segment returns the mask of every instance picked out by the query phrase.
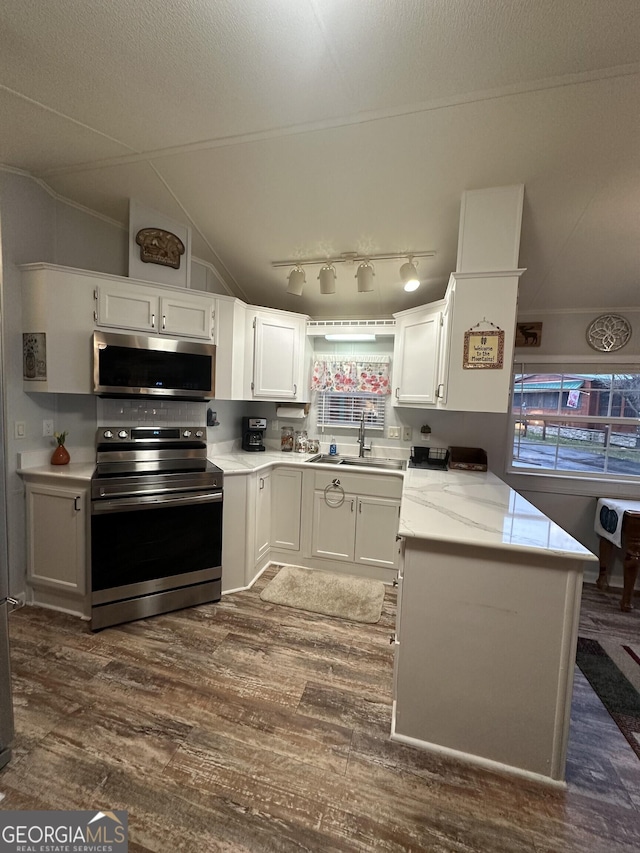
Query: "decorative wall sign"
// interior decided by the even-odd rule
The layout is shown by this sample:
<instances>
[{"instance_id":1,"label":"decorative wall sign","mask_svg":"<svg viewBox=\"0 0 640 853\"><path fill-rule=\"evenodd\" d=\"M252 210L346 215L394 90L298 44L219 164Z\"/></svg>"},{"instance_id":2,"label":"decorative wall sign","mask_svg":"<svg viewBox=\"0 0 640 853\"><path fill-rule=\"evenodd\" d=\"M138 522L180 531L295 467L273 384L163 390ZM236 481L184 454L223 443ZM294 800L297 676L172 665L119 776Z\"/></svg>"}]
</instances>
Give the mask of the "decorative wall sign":
<instances>
[{"instance_id":1,"label":"decorative wall sign","mask_svg":"<svg viewBox=\"0 0 640 853\"><path fill-rule=\"evenodd\" d=\"M539 347L541 343L542 322L525 322L516 324L515 347Z\"/></svg>"},{"instance_id":2,"label":"decorative wall sign","mask_svg":"<svg viewBox=\"0 0 640 853\"><path fill-rule=\"evenodd\" d=\"M140 259L145 263L152 263L179 269L181 257L185 252L185 246L181 239L172 232L159 228L144 228L137 232L135 240L140 247Z\"/></svg>"},{"instance_id":3,"label":"decorative wall sign","mask_svg":"<svg viewBox=\"0 0 640 853\"><path fill-rule=\"evenodd\" d=\"M23 333L23 380L46 380L47 376L46 343L46 333Z\"/></svg>"},{"instance_id":4,"label":"decorative wall sign","mask_svg":"<svg viewBox=\"0 0 640 853\"><path fill-rule=\"evenodd\" d=\"M590 323L587 329L586 335L589 345L594 349L601 352L613 352L625 346L631 338L631 325L623 316L612 314L602 314Z\"/></svg>"},{"instance_id":5,"label":"decorative wall sign","mask_svg":"<svg viewBox=\"0 0 640 853\"><path fill-rule=\"evenodd\" d=\"M467 331L464 338L463 369L479 368L488 369L502 369L504 365L504 331L484 319L482 323L487 323L493 327L491 330L477 328L482 324L478 324Z\"/></svg>"}]
</instances>

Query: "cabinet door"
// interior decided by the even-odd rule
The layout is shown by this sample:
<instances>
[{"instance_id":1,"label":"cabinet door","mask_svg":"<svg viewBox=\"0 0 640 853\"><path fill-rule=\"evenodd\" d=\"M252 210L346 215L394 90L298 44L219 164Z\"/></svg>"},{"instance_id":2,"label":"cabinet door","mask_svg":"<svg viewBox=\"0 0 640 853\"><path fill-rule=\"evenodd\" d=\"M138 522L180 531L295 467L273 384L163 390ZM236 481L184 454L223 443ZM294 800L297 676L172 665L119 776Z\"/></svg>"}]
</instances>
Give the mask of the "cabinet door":
<instances>
[{"instance_id":1,"label":"cabinet door","mask_svg":"<svg viewBox=\"0 0 640 853\"><path fill-rule=\"evenodd\" d=\"M439 355L437 373L437 381L436 394L438 406L442 407L446 406L448 391L448 379L450 354L451 328L452 322L455 292L452 290L447 296L447 303L441 315L441 325L439 347Z\"/></svg>"},{"instance_id":2,"label":"cabinet door","mask_svg":"<svg viewBox=\"0 0 640 853\"><path fill-rule=\"evenodd\" d=\"M27 507L27 574L29 583L35 587L50 587L84 596L86 588L87 565L86 560L86 534L87 490L29 484L26 489Z\"/></svg>"},{"instance_id":3,"label":"cabinet door","mask_svg":"<svg viewBox=\"0 0 640 853\"><path fill-rule=\"evenodd\" d=\"M299 320L275 315L257 315L254 320L254 351L252 392L254 397L272 399L296 399L299 393L300 369L300 357L301 325Z\"/></svg>"},{"instance_id":4,"label":"cabinet door","mask_svg":"<svg viewBox=\"0 0 640 853\"><path fill-rule=\"evenodd\" d=\"M364 564L394 568L398 563L398 544L396 537L398 529L399 511L399 505L397 501L376 497L358 497L357 502L357 514L355 548L355 562Z\"/></svg>"},{"instance_id":5,"label":"cabinet door","mask_svg":"<svg viewBox=\"0 0 640 853\"><path fill-rule=\"evenodd\" d=\"M271 527L271 472L264 472L257 477L256 508L256 546L255 550L256 562L260 560L268 553L270 545Z\"/></svg>"},{"instance_id":6,"label":"cabinet door","mask_svg":"<svg viewBox=\"0 0 640 853\"><path fill-rule=\"evenodd\" d=\"M272 475L272 494L271 547L295 551L300 551L301 508L302 488L302 471L298 470L278 469Z\"/></svg>"},{"instance_id":7,"label":"cabinet door","mask_svg":"<svg viewBox=\"0 0 640 853\"><path fill-rule=\"evenodd\" d=\"M214 300L201 297L196 299L188 300L173 295L160 298L160 309L161 313L160 330L163 334L197 338L207 340L212 339L212 333L214 310Z\"/></svg>"},{"instance_id":8,"label":"cabinet door","mask_svg":"<svg viewBox=\"0 0 640 853\"><path fill-rule=\"evenodd\" d=\"M325 498L324 491L314 491L311 552L313 556L348 562L353 562L354 556L356 514L355 509L356 498L346 493L341 503L337 497Z\"/></svg>"},{"instance_id":9,"label":"cabinet door","mask_svg":"<svg viewBox=\"0 0 640 853\"><path fill-rule=\"evenodd\" d=\"M397 331L394 358L395 363L393 380L395 405L432 405L436 403L436 389L437 383L441 312L429 310L403 317Z\"/></svg>"},{"instance_id":10,"label":"cabinet door","mask_svg":"<svg viewBox=\"0 0 640 853\"><path fill-rule=\"evenodd\" d=\"M97 287L97 310L96 323L101 326L120 329L127 329L154 332L158 330L159 318L159 298L150 293L132 287L126 291L121 288L111 288L106 285Z\"/></svg>"}]
</instances>

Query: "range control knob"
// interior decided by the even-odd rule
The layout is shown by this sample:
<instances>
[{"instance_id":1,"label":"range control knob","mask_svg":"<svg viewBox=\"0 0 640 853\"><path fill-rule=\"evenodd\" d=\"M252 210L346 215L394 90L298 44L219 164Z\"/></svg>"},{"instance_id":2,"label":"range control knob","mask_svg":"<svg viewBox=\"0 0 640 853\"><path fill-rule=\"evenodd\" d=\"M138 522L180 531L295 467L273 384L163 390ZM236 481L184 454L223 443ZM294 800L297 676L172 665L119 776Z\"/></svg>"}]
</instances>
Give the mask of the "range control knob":
<instances>
[{"instance_id":1,"label":"range control knob","mask_svg":"<svg viewBox=\"0 0 640 853\"><path fill-rule=\"evenodd\" d=\"M126 430L123 429L118 432L118 437L121 439L126 439L128 436L128 434Z\"/></svg>"},{"instance_id":2,"label":"range control knob","mask_svg":"<svg viewBox=\"0 0 640 853\"><path fill-rule=\"evenodd\" d=\"M105 439L109 439L113 438L113 432L109 429L108 429L104 431L103 436Z\"/></svg>"},{"instance_id":3,"label":"range control knob","mask_svg":"<svg viewBox=\"0 0 640 853\"><path fill-rule=\"evenodd\" d=\"M192 435L191 431L187 429L186 428L183 432L183 437L188 438Z\"/></svg>"},{"instance_id":4,"label":"range control knob","mask_svg":"<svg viewBox=\"0 0 640 853\"><path fill-rule=\"evenodd\" d=\"M196 437L198 438L202 438L203 436L203 431L201 430L197 430L195 434Z\"/></svg>"}]
</instances>

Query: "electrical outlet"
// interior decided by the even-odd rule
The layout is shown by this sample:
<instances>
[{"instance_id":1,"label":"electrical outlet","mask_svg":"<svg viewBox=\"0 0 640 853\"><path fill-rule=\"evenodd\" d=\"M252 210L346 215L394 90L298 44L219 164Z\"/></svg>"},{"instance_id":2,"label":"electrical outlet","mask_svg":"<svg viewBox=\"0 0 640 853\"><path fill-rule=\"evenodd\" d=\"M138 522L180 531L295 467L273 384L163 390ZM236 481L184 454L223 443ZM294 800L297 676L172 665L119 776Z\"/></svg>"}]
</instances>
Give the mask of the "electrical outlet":
<instances>
[{"instance_id":1,"label":"electrical outlet","mask_svg":"<svg viewBox=\"0 0 640 853\"><path fill-rule=\"evenodd\" d=\"M412 428L410 427L404 427L403 430L403 434L402 436L404 441L411 441L412 439Z\"/></svg>"},{"instance_id":2,"label":"electrical outlet","mask_svg":"<svg viewBox=\"0 0 640 853\"><path fill-rule=\"evenodd\" d=\"M52 437L54 434L54 420L43 420L42 424L43 428L42 435L45 437Z\"/></svg>"},{"instance_id":3,"label":"electrical outlet","mask_svg":"<svg viewBox=\"0 0 640 853\"><path fill-rule=\"evenodd\" d=\"M26 437L26 426L25 422L15 421L14 424L14 439L21 439Z\"/></svg>"}]
</instances>

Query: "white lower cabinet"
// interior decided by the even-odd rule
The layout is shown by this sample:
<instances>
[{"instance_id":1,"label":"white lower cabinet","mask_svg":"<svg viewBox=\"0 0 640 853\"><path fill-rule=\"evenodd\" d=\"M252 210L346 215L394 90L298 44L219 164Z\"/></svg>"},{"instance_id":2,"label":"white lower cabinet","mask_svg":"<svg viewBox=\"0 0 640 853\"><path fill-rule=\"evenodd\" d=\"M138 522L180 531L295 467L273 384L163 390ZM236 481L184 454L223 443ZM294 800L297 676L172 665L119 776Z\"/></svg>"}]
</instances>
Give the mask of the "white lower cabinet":
<instances>
[{"instance_id":1,"label":"white lower cabinet","mask_svg":"<svg viewBox=\"0 0 640 853\"><path fill-rule=\"evenodd\" d=\"M263 471L257 477L255 511L255 562L257 563L269 553L271 537L272 475L271 471Z\"/></svg>"},{"instance_id":2,"label":"white lower cabinet","mask_svg":"<svg viewBox=\"0 0 640 853\"><path fill-rule=\"evenodd\" d=\"M355 505L357 498L353 495L343 494L340 503L332 497L330 499L323 491L315 491L313 505L312 538L312 556L350 562L354 562L355 548L355 530L356 524Z\"/></svg>"},{"instance_id":3,"label":"white lower cabinet","mask_svg":"<svg viewBox=\"0 0 640 853\"><path fill-rule=\"evenodd\" d=\"M398 546L396 540L399 517L399 504L397 500L375 497L364 497L357 498L357 512L355 536L355 549L354 556L355 562L370 565L382 566L388 568L396 567L398 559Z\"/></svg>"},{"instance_id":4,"label":"white lower cabinet","mask_svg":"<svg viewBox=\"0 0 640 853\"><path fill-rule=\"evenodd\" d=\"M273 470L271 485L271 547L277 550L300 551L301 514L302 492L302 471L297 469L280 468Z\"/></svg>"},{"instance_id":5,"label":"white lower cabinet","mask_svg":"<svg viewBox=\"0 0 640 853\"><path fill-rule=\"evenodd\" d=\"M393 570L397 566L398 556L397 532L402 481L396 478L350 474L337 479L332 473L318 473L315 479L312 507L311 556L325 559Z\"/></svg>"},{"instance_id":6,"label":"white lower cabinet","mask_svg":"<svg viewBox=\"0 0 640 853\"><path fill-rule=\"evenodd\" d=\"M89 586L87 575L89 564L87 548L89 539L88 526L90 507L89 491L86 485L46 485L40 482L28 482L26 487L27 553L27 579L35 602L82 615L88 615L87 603L85 599Z\"/></svg>"}]
</instances>

